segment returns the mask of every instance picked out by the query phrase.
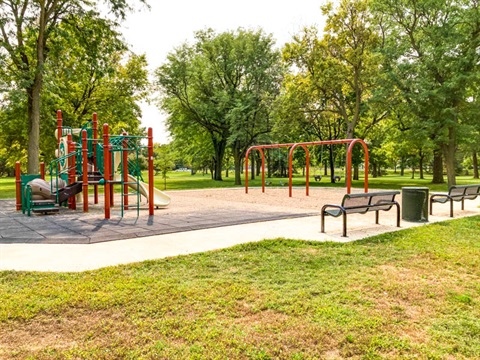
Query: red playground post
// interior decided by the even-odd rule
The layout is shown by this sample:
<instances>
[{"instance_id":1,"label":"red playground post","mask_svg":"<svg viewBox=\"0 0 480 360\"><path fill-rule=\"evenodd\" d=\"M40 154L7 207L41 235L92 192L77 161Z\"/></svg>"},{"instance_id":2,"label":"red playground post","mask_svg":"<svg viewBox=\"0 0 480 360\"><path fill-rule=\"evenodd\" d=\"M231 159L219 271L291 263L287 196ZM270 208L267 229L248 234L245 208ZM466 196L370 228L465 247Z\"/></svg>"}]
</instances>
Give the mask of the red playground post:
<instances>
[{"instance_id":1,"label":"red playground post","mask_svg":"<svg viewBox=\"0 0 480 360\"><path fill-rule=\"evenodd\" d=\"M84 212L88 212L88 157L87 136L87 132L86 130L82 130L82 181L83 203L83 210Z\"/></svg>"},{"instance_id":2,"label":"red playground post","mask_svg":"<svg viewBox=\"0 0 480 360\"><path fill-rule=\"evenodd\" d=\"M19 211L22 209L21 187L21 168L20 163L18 160L15 165L16 186L16 210Z\"/></svg>"},{"instance_id":3,"label":"red playground post","mask_svg":"<svg viewBox=\"0 0 480 360\"><path fill-rule=\"evenodd\" d=\"M149 189L149 197L148 201L149 207L149 216L154 215L154 179L153 166L154 168L153 161L153 132L152 128L148 128L148 175L149 181L148 185Z\"/></svg>"},{"instance_id":4,"label":"red playground post","mask_svg":"<svg viewBox=\"0 0 480 360\"><path fill-rule=\"evenodd\" d=\"M104 160L104 201L105 215L105 219L110 219L110 207L111 203L110 194L110 173L111 169L110 160L109 141L108 124L105 123L103 126L103 130Z\"/></svg>"},{"instance_id":5,"label":"red playground post","mask_svg":"<svg viewBox=\"0 0 480 360\"><path fill-rule=\"evenodd\" d=\"M97 154L98 132L98 122L97 113L93 113L92 123L93 133L93 138L92 142L93 146L93 170L94 172L98 171L97 162ZM98 204L98 186L96 183L94 186L94 204Z\"/></svg>"}]
</instances>

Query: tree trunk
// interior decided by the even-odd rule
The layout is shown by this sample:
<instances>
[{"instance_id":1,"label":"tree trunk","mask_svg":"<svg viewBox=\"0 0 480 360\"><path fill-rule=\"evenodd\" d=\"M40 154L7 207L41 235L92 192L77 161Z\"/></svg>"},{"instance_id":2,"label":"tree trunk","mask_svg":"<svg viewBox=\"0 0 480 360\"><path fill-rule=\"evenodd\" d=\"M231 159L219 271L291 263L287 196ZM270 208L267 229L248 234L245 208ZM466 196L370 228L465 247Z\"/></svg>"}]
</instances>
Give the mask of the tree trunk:
<instances>
[{"instance_id":1,"label":"tree trunk","mask_svg":"<svg viewBox=\"0 0 480 360\"><path fill-rule=\"evenodd\" d=\"M423 169L424 165L424 158L425 156L423 152L421 150L419 153L419 177L420 179L424 179L424 173Z\"/></svg>"},{"instance_id":2,"label":"tree trunk","mask_svg":"<svg viewBox=\"0 0 480 360\"><path fill-rule=\"evenodd\" d=\"M329 145L329 157L330 169L331 183L335 183L335 167L333 149L333 145Z\"/></svg>"},{"instance_id":3,"label":"tree trunk","mask_svg":"<svg viewBox=\"0 0 480 360\"><path fill-rule=\"evenodd\" d=\"M353 165L353 180L359 180L359 166L357 165Z\"/></svg>"},{"instance_id":4,"label":"tree trunk","mask_svg":"<svg viewBox=\"0 0 480 360\"><path fill-rule=\"evenodd\" d=\"M28 147L27 151L28 159L27 172L30 174L37 174L39 171L39 165L40 161L39 157L40 151L39 147L40 139L40 113L41 93L43 85L43 75L45 59L45 52L47 39L46 32L46 26L48 19L47 10L44 3L40 2L40 7L38 37L36 40L36 62L34 70L35 72L32 84L26 88L27 100L28 130Z\"/></svg>"},{"instance_id":5,"label":"tree trunk","mask_svg":"<svg viewBox=\"0 0 480 360\"><path fill-rule=\"evenodd\" d=\"M479 175L478 162L477 153L475 150L472 155L473 173L473 178L475 179L479 179Z\"/></svg>"},{"instance_id":6,"label":"tree trunk","mask_svg":"<svg viewBox=\"0 0 480 360\"><path fill-rule=\"evenodd\" d=\"M377 164L375 163L371 163L372 167L372 176L373 178L377 178L378 177Z\"/></svg>"},{"instance_id":7,"label":"tree trunk","mask_svg":"<svg viewBox=\"0 0 480 360\"><path fill-rule=\"evenodd\" d=\"M443 154L444 156L447 175L447 183L449 188L454 185L456 185L455 162L455 155L456 147L455 142L456 132L454 127L449 127L448 132L449 138L448 143L443 145Z\"/></svg>"},{"instance_id":8,"label":"tree trunk","mask_svg":"<svg viewBox=\"0 0 480 360\"><path fill-rule=\"evenodd\" d=\"M235 177L235 185L241 185L242 183L241 178L242 158L240 151L238 151L234 150L234 157ZM254 171L253 163L252 166L252 175Z\"/></svg>"},{"instance_id":9,"label":"tree trunk","mask_svg":"<svg viewBox=\"0 0 480 360\"><path fill-rule=\"evenodd\" d=\"M267 168L267 177L270 178L272 177L272 160L271 156L270 151L267 150L266 154Z\"/></svg>"},{"instance_id":10,"label":"tree trunk","mask_svg":"<svg viewBox=\"0 0 480 360\"><path fill-rule=\"evenodd\" d=\"M39 149L40 127L40 84L36 81L32 87L27 90L28 98L27 110L28 118L28 147L27 151L28 159L27 172L30 174L39 174Z\"/></svg>"},{"instance_id":11,"label":"tree trunk","mask_svg":"<svg viewBox=\"0 0 480 360\"><path fill-rule=\"evenodd\" d=\"M444 183L443 170L443 159L440 150L436 149L433 153L433 176L432 183L435 184L440 184Z\"/></svg>"},{"instance_id":12,"label":"tree trunk","mask_svg":"<svg viewBox=\"0 0 480 360\"><path fill-rule=\"evenodd\" d=\"M416 169L413 165L412 167L412 172L411 179L414 179L415 177L415 171Z\"/></svg>"},{"instance_id":13,"label":"tree trunk","mask_svg":"<svg viewBox=\"0 0 480 360\"><path fill-rule=\"evenodd\" d=\"M222 173L223 161L225 153L226 147L226 140L220 139L222 140L218 140L214 138L212 140L214 148L214 153L215 155L213 161L214 162L213 167L212 179L218 181L222 181Z\"/></svg>"},{"instance_id":14,"label":"tree trunk","mask_svg":"<svg viewBox=\"0 0 480 360\"><path fill-rule=\"evenodd\" d=\"M252 154L251 159L251 180L255 180L255 172L256 166L255 168L256 163L256 159L255 154Z\"/></svg>"}]
</instances>

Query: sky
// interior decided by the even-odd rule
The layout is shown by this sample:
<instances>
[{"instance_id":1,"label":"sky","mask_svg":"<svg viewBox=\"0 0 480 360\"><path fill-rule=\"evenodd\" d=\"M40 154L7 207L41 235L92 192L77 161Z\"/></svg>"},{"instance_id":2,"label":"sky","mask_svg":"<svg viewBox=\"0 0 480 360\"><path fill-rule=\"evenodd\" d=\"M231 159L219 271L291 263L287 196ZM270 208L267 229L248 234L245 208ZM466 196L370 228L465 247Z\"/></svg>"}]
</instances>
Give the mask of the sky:
<instances>
[{"instance_id":1,"label":"sky","mask_svg":"<svg viewBox=\"0 0 480 360\"><path fill-rule=\"evenodd\" d=\"M239 28L258 30L263 29L266 34L272 34L279 48L288 42L306 26L316 26L321 30L324 26L324 20L321 13L320 7L326 0L296 0L292 1L282 0L239 0L235 1L223 0L149 0L151 10L144 9L129 15L122 25L123 36L136 54L146 54L151 72L164 63L167 55L176 47L187 41L193 43L193 36L195 31L211 28L218 33L225 31L235 30ZM168 133L163 124L166 117L156 106L142 103L142 125L153 129L154 141L163 144L169 141Z\"/></svg>"}]
</instances>

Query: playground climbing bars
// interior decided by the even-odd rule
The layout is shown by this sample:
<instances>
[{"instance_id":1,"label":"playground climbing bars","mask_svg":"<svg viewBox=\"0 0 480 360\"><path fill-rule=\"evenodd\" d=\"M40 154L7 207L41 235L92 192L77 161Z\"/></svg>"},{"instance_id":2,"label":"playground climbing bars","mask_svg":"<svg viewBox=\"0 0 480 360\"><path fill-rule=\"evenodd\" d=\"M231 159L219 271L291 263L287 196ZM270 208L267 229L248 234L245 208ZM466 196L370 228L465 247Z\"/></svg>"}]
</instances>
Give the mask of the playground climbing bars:
<instances>
[{"instance_id":1,"label":"playground climbing bars","mask_svg":"<svg viewBox=\"0 0 480 360\"><path fill-rule=\"evenodd\" d=\"M289 197L292 197L293 181L293 155L296 148L299 147L303 148L306 154L306 196L309 196L309 174L310 158L308 146L329 145L335 145L348 144L347 154L346 175L347 194L351 194L351 179L352 175L351 171L352 163L352 154L353 148L356 143L360 143L364 150L364 165L365 169L364 186L365 193L368 193L368 169L369 161L368 148L365 142L361 139L343 139L339 140L332 140L308 142L281 144L256 145L249 148L246 153L245 160L245 192L248 193L248 182L249 178L248 171L248 163L249 155L252 150L258 150L261 156L262 180L262 192L265 192L265 157L263 149L282 148L290 148L288 157L289 169Z\"/></svg>"}]
</instances>

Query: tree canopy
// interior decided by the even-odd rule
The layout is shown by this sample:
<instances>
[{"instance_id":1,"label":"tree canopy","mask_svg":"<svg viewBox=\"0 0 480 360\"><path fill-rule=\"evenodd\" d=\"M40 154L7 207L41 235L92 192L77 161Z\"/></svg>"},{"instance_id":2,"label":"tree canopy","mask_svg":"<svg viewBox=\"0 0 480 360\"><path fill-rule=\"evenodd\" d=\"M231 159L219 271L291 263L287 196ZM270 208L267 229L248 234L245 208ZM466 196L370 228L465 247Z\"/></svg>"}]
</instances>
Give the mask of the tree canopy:
<instances>
[{"instance_id":1,"label":"tree canopy","mask_svg":"<svg viewBox=\"0 0 480 360\"><path fill-rule=\"evenodd\" d=\"M48 0L44 1L28 0L1 0L0 5L0 60L4 85L24 92L26 100L26 116L20 119L27 122L28 160L28 173L37 173L39 169L41 114L41 101L45 83L45 72L48 67L51 53L67 51L68 47L61 47L62 38L69 36L68 32L63 31L62 25L69 22L74 25L79 24L83 20L90 18L94 22L103 18L96 9L97 2L88 0ZM111 13L118 17L123 18L127 12L132 9L132 4L125 0L105 0ZM82 28L86 31L98 35L97 29L93 24ZM101 25L99 21L95 25L112 28L115 24L106 20ZM137 0L142 4L146 0Z\"/></svg>"},{"instance_id":2,"label":"tree canopy","mask_svg":"<svg viewBox=\"0 0 480 360\"><path fill-rule=\"evenodd\" d=\"M227 146L231 148L235 160L236 184L240 184L240 171L241 161L248 147L256 141L261 134L267 133L271 130L270 111L273 102L279 91L282 73L279 51L273 49L273 39L261 31L239 30L217 34L212 30L198 31L195 36L195 44L191 45L184 43L168 55L167 62L156 70L156 81L161 94L161 106L169 115L167 122L170 130L174 137L196 137L195 133L202 132L208 134L213 149L214 179L221 180L224 157Z\"/></svg>"}]
</instances>

